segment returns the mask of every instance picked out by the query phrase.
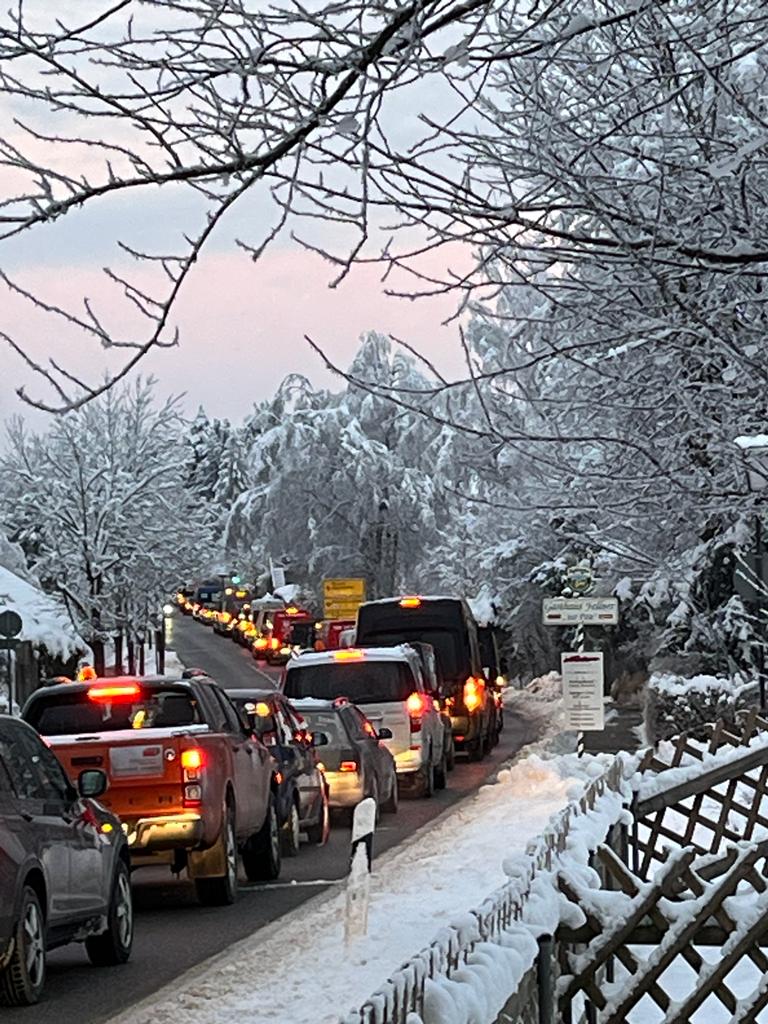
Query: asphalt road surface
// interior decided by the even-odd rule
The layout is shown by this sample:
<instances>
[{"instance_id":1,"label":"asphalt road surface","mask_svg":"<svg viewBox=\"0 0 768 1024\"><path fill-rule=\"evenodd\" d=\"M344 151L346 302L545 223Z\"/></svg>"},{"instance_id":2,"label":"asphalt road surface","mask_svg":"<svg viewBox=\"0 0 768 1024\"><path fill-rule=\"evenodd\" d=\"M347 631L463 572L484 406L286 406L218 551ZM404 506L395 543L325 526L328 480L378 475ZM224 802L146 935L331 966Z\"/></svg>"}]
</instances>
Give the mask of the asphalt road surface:
<instances>
[{"instance_id":1,"label":"asphalt road surface","mask_svg":"<svg viewBox=\"0 0 768 1024\"><path fill-rule=\"evenodd\" d=\"M347 875L350 834L348 829L335 824L329 843L321 848L304 845L298 858L284 859L280 881L254 887L241 879L241 894L234 907L204 908L197 904L191 883L173 878L165 868L141 869L135 873L136 931L132 958L126 966L92 969L82 947L73 944L50 954L48 981L42 1002L30 1010L2 1010L2 1024L99 1024L172 981L177 976L276 919ZM446 788L431 799L402 800L397 815L384 817L375 837L375 853L384 852L478 788L499 764L536 737L535 726L507 714L505 729L493 754L480 763L469 763L460 758ZM274 670L260 671L247 651L192 620L178 617L170 624L171 644L186 664L201 667L225 687L261 685L280 674Z\"/></svg>"}]
</instances>

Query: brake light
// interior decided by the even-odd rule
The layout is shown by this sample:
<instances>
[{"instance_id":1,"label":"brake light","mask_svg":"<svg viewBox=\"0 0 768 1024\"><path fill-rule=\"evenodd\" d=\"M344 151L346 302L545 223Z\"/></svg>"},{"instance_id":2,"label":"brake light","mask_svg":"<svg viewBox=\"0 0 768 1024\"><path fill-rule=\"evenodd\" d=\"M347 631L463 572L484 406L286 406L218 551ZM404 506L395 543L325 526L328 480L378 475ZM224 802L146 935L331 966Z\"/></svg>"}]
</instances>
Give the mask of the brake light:
<instances>
[{"instance_id":1,"label":"brake light","mask_svg":"<svg viewBox=\"0 0 768 1024\"><path fill-rule=\"evenodd\" d=\"M482 704L484 685L483 681L474 677L470 677L464 684L463 697L465 706L468 712L474 711Z\"/></svg>"},{"instance_id":2,"label":"brake light","mask_svg":"<svg viewBox=\"0 0 768 1024\"><path fill-rule=\"evenodd\" d=\"M141 692L140 688L135 682L130 684L104 685L93 686L88 689L87 695L90 700L97 701L130 700L139 696Z\"/></svg>"},{"instance_id":3,"label":"brake light","mask_svg":"<svg viewBox=\"0 0 768 1024\"><path fill-rule=\"evenodd\" d=\"M412 717L422 716L426 708L424 700L421 694L417 692L412 692L407 699L406 704L409 714Z\"/></svg>"},{"instance_id":4,"label":"brake light","mask_svg":"<svg viewBox=\"0 0 768 1024\"><path fill-rule=\"evenodd\" d=\"M403 597L399 602L400 607L405 608L416 608L420 607L422 603L421 598L414 596L410 596L406 597Z\"/></svg>"},{"instance_id":5,"label":"brake light","mask_svg":"<svg viewBox=\"0 0 768 1024\"><path fill-rule=\"evenodd\" d=\"M359 661L364 660L365 656L364 652L362 650L349 648L332 652L332 658L336 661Z\"/></svg>"},{"instance_id":6,"label":"brake light","mask_svg":"<svg viewBox=\"0 0 768 1024\"><path fill-rule=\"evenodd\" d=\"M200 748L193 747L182 750L180 757L183 779L183 807L199 807L202 802L202 793L201 776L205 763L205 752Z\"/></svg>"},{"instance_id":7,"label":"brake light","mask_svg":"<svg viewBox=\"0 0 768 1024\"><path fill-rule=\"evenodd\" d=\"M358 772L358 765L356 761L341 761L339 771L347 773L354 772Z\"/></svg>"},{"instance_id":8,"label":"brake light","mask_svg":"<svg viewBox=\"0 0 768 1024\"><path fill-rule=\"evenodd\" d=\"M204 753L202 749L198 748L189 748L181 751L181 765L184 770L188 772L197 771L203 767L204 763Z\"/></svg>"},{"instance_id":9,"label":"brake light","mask_svg":"<svg viewBox=\"0 0 768 1024\"><path fill-rule=\"evenodd\" d=\"M268 644L268 640L263 637L259 637L255 639L253 646L257 649L262 650L267 648Z\"/></svg>"},{"instance_id":10,"label":"brake light","mask_svg":"<svg viewBox=\"0 0 768 1024\"><path fill-rule=\"evenodd\" d=\"M280 645L280 641L276 638L272 638L270 642L270 645L273 651L278 649Z\"/></svg>"}]
</instances>

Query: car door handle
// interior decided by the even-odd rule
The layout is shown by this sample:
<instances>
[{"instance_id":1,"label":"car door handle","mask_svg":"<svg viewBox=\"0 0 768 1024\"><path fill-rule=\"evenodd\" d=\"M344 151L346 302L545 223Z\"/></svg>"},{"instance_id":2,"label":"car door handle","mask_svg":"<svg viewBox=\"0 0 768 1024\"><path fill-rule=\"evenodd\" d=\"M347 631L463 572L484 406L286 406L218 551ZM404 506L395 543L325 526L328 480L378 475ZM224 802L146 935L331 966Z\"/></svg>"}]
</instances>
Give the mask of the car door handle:
<instances>
[{"instance_id":1,"label":"car door handle","mask_svg":"<svg viewBox=\"0 0 768 1024\"><path fill-rule=\"evenodd\" d=\"M21 811L20 816L27 822L32 822L34 819L34 815L27 811Z\"/></svg>"}]
</instances>

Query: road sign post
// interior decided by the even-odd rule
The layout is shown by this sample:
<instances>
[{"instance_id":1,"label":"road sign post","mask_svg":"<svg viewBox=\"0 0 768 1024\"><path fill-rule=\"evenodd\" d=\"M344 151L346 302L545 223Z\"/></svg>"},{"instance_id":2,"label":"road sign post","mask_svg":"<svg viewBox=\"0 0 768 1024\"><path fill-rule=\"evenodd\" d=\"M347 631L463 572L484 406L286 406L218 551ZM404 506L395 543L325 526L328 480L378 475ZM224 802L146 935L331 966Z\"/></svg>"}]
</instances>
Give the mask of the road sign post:
<instances>
[{"instance_id":1,"label":"road sign post","mask_svg":"<svg viewBox=\"0 0 768 1024\"><path fill-rule=\"evenodd\" d=\"M324 614L325 620L352 620L356 619L358 608L366 600L366 580L361 578L350 578L348 579L327 579L323 581Z\"/></svg>"}]
</instances>

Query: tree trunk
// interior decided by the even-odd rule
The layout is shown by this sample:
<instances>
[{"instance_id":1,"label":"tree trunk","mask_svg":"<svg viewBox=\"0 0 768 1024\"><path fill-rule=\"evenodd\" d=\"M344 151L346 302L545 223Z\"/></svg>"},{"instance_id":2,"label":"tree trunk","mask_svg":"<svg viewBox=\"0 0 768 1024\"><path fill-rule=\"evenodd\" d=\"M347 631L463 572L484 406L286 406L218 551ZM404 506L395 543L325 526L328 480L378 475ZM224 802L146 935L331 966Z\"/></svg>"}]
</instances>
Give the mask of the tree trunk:
<instances>
[{"instance_id":1,"label":"tree trunk","mask_svg":"<svg viewBox=\"0 0 768 1024\"><path fill-rule=\"evenodd\" d=\"M139 675L141 676L145 675L145 645L143 639L139 641L138 651L139 671Z\"/></svg>"},{"instance_id":2,"label":"tree trunk","mask_svg":"<svg viewBox=\"0 0 768 1024\"><path fill-rule=\"evenodd\" d=\"M90 644L93 654L94 664L93 666L97 676L102 678L105 674L105 658L104 645L103 640L92 640Z\"/></svg>"},{"instance_id":3,"label":"tree trunk","mask_svg":"<svg viewBox=\"0 0 768 1024\"><path fill-rule=\"evenodd\" d=\"M115 675L119 676L123 674L123 634L117 634L114 639L114 651Z\"/></svg>"},{"instance_id":4,"label":"tree trunk","mask_svg":"<svg viewBox=\"0 0 768 1024\"><path fill-rule=\"evenodd\" d=\"M133 675L136 673L136 669L135 646L133 638L128 637L127 642L128 675Z\"/></svg>"},{"instance_id":5,"label":"tree trunk","mask_svg":"<svg viewBox=\"0 0 768 1024\"><path fill-rule=\"evenodd\" d=\"M156 670L159 675L165 675L165 637L164 628L160 628L155 631L156 659Z\"/></svg>"}]
</instances>

